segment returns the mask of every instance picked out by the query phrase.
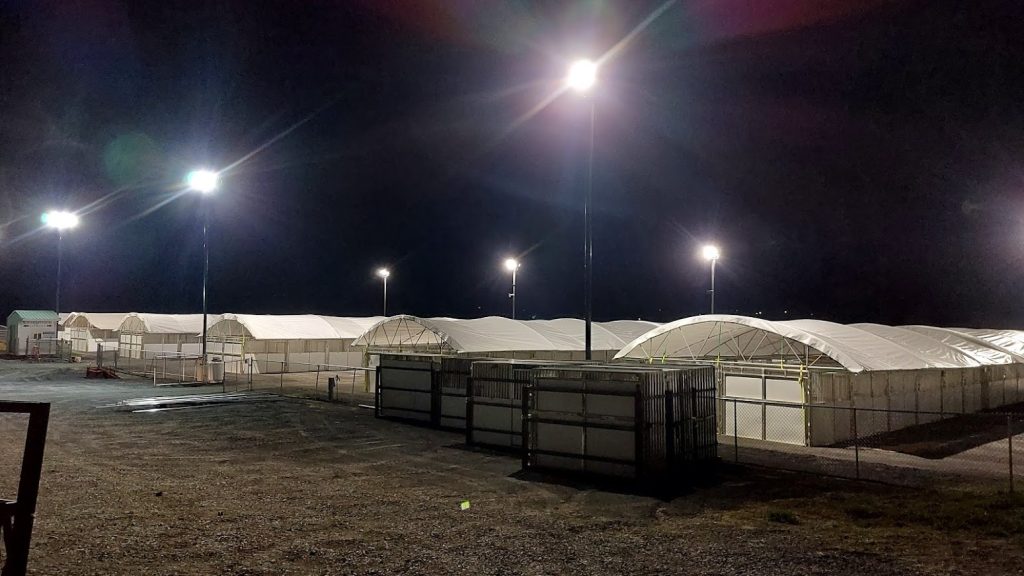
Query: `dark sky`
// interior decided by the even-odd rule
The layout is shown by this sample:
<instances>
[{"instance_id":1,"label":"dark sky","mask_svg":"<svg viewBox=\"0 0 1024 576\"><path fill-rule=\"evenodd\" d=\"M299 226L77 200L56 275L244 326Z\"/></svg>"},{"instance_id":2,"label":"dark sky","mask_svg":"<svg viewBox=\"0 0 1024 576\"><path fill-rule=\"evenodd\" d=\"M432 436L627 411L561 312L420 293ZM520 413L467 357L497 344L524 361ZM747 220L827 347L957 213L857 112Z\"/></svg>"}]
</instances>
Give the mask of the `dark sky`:
<instances>
[{"instance_id":1,"label":"dark sky","mask_svg":"<svg viewBox=\"0 0 1024 576\"><path fill-rule=\"evenodd\" d=\"M0 310L53 307L56 233L39 229L39 214L50 207L82 210L82 226L66 235L63 310L193 312L200 307L202 245L198 197L177 194L191 166L225 167L285 134L228 172L211 202L211 311L369 315L381 310L377 266L390 265L389 311L465 317L507 313L508 275L499 267L506 254L522 255L518 300L523 318L582 315L582 202L588 152L588 101L566 94L521 123L527 111L557 89L570 59L604 54L662 3L635 0L526 2L450 1L196 2L7 0L0 9ZM698 257L700 244L711 239L723 247L717 281L718 311L855 322L1024 327L1024 15L1020 2L952 1L906 2L695 0L675 3L606 63L595 96L595 317L668 320L705 311L708 268Z\"/></svg>"}]
</instances>

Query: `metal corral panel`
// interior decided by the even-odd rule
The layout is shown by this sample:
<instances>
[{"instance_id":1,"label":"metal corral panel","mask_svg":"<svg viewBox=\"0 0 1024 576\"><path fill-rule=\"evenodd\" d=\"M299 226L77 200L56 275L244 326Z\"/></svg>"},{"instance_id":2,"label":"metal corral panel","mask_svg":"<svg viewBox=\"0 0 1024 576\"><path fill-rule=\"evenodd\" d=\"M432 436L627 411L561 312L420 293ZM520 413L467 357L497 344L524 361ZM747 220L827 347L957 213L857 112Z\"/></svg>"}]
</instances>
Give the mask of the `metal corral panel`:
<instances>
[{"instance_id":1,"label":"metal corral panel","mask_svg":"<svg viewBox=\"0 0 1024 576\"><path fill-rule=\"evenodd\" d=\"M522 407L523 389L529 385L531 370L536 367L556 365L552 362L523 360L491 360L473 362L471 369L472 376L470 392L467 397L467 444L501 448L520 449L522 445Z\"/></svg>"},{"instance_id":2,"label":"metal corral panel","mask_svg":"<svg viewBox=\"0 0 1024 576\"><path fill-rule=\"evenodd\" d=\"M531 370L531 384L524 391L524 467L617 477L646 481L677 474L693 463L717 458L714 368L710 366L694 367L663 366L655 367L590 366L539 367Z\"/></svg>"},{"instance_id":3,"label":"metal corral panel","mask_svg":"<svg viewBox=\"0 0 1024 576\"><path fill-rule=\"evenodd\" d=\"M471 374L471 366L475 359L460 357L441 357L438 368L437 379L438 410L437 421L440 427L464 430L466 426L466 410L467 396Z\"/></svg>"},{"instance_id":4,"label":"metal corral panel","mask_svg":"<svg viewBox=\"0 0 1024 576\"><path fill-rule=\"evenodd\" d=\"M376 415L380 417L420 421L430 423L434 422L434 376L436 365L435 359L427 356L399 355L381 354L377 373L376 402Z\"/></svg>"},{"instance_id":5,"label":"metal corral panel","mask_svg":"<svg viewBox=\"0 0 1024 576\"><path fill-rule=\"evenodd\" d=\"M376 413L378 417L418 421L442 428L464 429L466 418L466 397L470 376L470 368L474 358L435 355L395 354L382 353L377 371Z\"/></svg>"}]
</instances>

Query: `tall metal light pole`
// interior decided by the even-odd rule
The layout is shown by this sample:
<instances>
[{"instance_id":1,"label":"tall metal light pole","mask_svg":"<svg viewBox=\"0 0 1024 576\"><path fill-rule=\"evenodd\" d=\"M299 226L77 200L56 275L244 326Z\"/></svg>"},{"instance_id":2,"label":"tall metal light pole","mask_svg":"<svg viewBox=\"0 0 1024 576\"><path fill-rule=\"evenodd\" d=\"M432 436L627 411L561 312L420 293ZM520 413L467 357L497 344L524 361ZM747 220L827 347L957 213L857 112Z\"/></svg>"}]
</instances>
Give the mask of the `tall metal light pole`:
<instances>
[{"instance_id":1,"label":"tall metal light pole","mask_svg":"<svg viewBox=\"0 0 1024 576\"><path fill-rule=\"evenodd\" d=\"M207 294L209 263L208 236L209 214L209 208L206 201L202 198L203 238L203 270L202 303L203 326L202 331L202 352L203 382L209 377L206 373L207 355ZM186 181L189 189L199 192L204 196L216 190L219 183L219 175L216 171L201 169L190 172L187 176Z\"/></svg>"},{"instance_id":2,"label":"tall metal light pole","mask_svg":"<svg viewBox=\"0 0 1024 576\"><path fill-rule=\"evenodd\" d=\"M515 258L507 258L504 262L505 269L512 273L512 290L509 296L511 300L512 313L511 318L516 319L516 304L517 282L517 273L518 269L521 265Z\"/></svg>"},{"instance_id":3,"label":"tall metal light pole","mask_svg":"<svg viewBox=\"0 0 1024 576\"><path fill-rule=\"evenodd\" d=\"M60 308L61 280L62 272L62 253L63 231L77 226L79 222L78 216L73 213L64 211L49 211L41 215L41 220L44 225L58 231L57 258L56 294L55 299L55 310L59 320Z\"/></svg>"},{"instance_id":4,"label":"tall metal light pole","mask_svg":"<svg viewBox=\"0 0 1024 576\"><path fill-rule=\"evenodd\" d=\"M596 107L593 99L590 98L590 124L588 173L584 204L585 230L584 286L585 292L585 359L592 360L592 302L593 298L592 273L592 199L595 135L595 125ZM594 61L583 59L575 62L570 66L566 80L566 87L580 94L586 94L596 84L598 66Z\"/></svg>"},{"instance_id":5,"label":"tall metal light pole","mask_svg":"<svg viewBox=\"0 0 1024 576\"><path fill-rule=\"evenodd\" d=\"M381 278L383 282L383 316L387 317L387 282L390 275L390 271L386 268L381 268L377 270L377 276Z\"/></svg>"},{"instance_id":6,"label":"tall metal light pole","mask_svg":"<svg viewBox=\"0 0 1024 576\"><path fill-rule=\"evenodd\" d=\"M710 295L710 313L714 315L715 283L715 271L716 263L720 256L720 252L717 246L713 245L705 245L702 251L704 259L710 261L711 281L711 287L709 291Z\"/></svg>"}]
</instances>

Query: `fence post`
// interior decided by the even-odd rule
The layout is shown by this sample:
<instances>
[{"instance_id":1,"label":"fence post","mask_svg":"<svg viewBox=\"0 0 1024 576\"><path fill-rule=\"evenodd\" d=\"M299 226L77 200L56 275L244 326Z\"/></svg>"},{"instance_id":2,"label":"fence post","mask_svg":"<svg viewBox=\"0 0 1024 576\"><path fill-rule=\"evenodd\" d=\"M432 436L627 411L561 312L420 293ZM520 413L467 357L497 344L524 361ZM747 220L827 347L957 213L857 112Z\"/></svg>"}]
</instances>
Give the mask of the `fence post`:
<instances>
[{"instance_id":1,"label":"fence post","mask_svg":"<svg viewBox=\"0 0 1024 576\"><path fill-rule=\"evenodd\" d=\"M673 400L673 393L670 389L665 391L665 409L666 437L665 441L669 471L673 475L677 473L677 469L678 463L676 455L676 450L675 433L676 427Z\"/></svg>"},{"instance_id":2,"label":"fence post","mask_svg":"<svg viewBox=\"0 0 1024 576\"><path fill-rule=\"evenodd\" d=\"M283 395L283 384L284 374L286 367L286 363L282 361L280 369L280 390Z\"/></svg>"},{"instance_id":3,"label":"fence post","mask_svg":"<svg viewBox=\"0 0 1024 576\"><path fill-rule=\"evenodd\" d=\"M733 421L734 443L734 461L738 463L738 430L737 407L737 401L733 399Z\"/></svg>"},{"instance_id":4,"label":"fence post","mask_svg":"<svg viewBox=\"0 0 1024 576\"><path fill-rule=\"evenodd\" d=\"M1009 479L1009 490L1012 494L1014 491L1013 458L1013 439L1012 416L1008 414L1007 419L1008 447L1008 457Z\"/></svg>"},{"instance_id":5,"label":"fence post","mask_svg":"<svg viewBox=\"0 0 1024 576\"><path fill-rule=\"evenodd\" d=\"M318 387L320 371L320 364L317 365L316 374L315 385L314 398L318 397Z\"/></svg>"},{"instance_id":6,"label":"fence post","mask_svg":"<svg viewBox=\"0 0 1024 576\"><path fill-rule=\"evenodd\" d=\"M860 480L859 453L859 443L857 427L857 415L855 406L852 410L852 420L853 418L852 426L855 454L855 470L856 478Z\"/></svg>"}]
</instances>

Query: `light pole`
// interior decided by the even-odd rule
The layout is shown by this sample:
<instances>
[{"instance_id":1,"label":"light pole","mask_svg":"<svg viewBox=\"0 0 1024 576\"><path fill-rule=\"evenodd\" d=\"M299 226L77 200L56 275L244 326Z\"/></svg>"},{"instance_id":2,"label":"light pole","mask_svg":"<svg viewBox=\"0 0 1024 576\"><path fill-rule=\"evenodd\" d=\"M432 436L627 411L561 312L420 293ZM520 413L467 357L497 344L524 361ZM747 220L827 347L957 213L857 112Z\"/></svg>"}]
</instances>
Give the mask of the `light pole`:
<instances>
[{"instance_id":1,"label":"light pole","mask_svg":"<svg viewBox=\"0 0 1024 576\"><path fill-rule=\"evenodd\" d=\"M711 280L710 297L710 313L714 315L715 280L715 271L716 263L720 256L720 252L717 246L713 245L707 245L703 247L702 252L704 259L710 261Z\"/></svg>"},{"instance_id":2,"label":"light pole","mask_svg":"<svg viewBox=\"0 0 1024 576\"><path fill-rule=\"evenodd\" d=\"M62 275L62 247L63 231L77 226L79 222L78 216L74 213L63 211L49 211L41 215L41 220L44 225L50 228L57 230L58 234L56 287L55 309L59 320L60 308L61 277Z\"/></svg>"},{"instance_id":3,"label":"light pole","mask_svg":"<svg viewBox=\"0 0 1024 576\"><path fill-rule=\"evenodd\" d=\"M390 275L390 271L386 268L381 268L377 270L377 276L381 278L383 283L383 316L387 317L387 282Z\"/></svg>"},{"instance_id":4,"label":"light pole","mask_svg":"<svg viewBox=\"0 0 1024 576\"><path fill-rule=\"evenodd\" d=\"M202 353L203 381L206 381L207 375L205 371L207 360L207 292L209 261L208 238L209 210L207 203L204 198L201 209L203 221L203 274L202 297L203 322L202 337ZM189 189L198 192L204 196L216 190L219 183L219 174L215 171L203 169L199 169L191 172L187 175L186 182Z\"/></svg>"},{"instance_id":5,"label":"light pole","mask_svg":"<svg viewBox=\"0 0 1024 576\"><path fill-rule=\"evenodd\" d=\"M592 223L592 200L595 130L595 106L593 98L590 98L590 128L588 173L584 204L585 228L585 252L584 267L585 277L584 281L585 295L585 359L592 360ZM579 94L586 94L596 84L598 67L596 63L586 59L582 59L573 63L570 67L565 81L566 87Z\"/></svg>"},{"instance_id":6,"label":"light pole","mask_svg":"<svg viewBox=\"0 0 1024 576\"><path fill-rule=\"evenodd\" d=\"M512 290L508 297L511 299L512 313L511 318L516 319L516 303L517 281L517 271L521 265L515 258L507 258L504 262L504 268L512 273Z\"/></svg>"}]
</instances>

